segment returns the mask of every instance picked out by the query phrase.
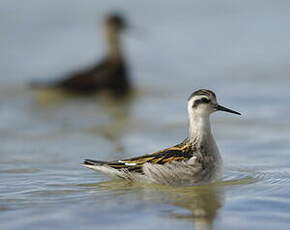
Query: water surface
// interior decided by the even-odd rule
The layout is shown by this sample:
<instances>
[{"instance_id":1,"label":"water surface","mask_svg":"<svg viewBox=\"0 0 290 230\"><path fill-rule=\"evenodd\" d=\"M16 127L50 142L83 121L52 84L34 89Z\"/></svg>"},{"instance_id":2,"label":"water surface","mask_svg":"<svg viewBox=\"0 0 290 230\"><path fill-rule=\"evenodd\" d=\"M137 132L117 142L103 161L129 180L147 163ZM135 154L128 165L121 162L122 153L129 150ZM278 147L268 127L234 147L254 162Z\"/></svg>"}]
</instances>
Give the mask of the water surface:
<instances>
[{"instance_id":1,"label":"water surface","mask_svg":"<svg viewBox=\"0 0 290 230\"><path fill-rule=\"evenodd\" d=\"M72 2L67 0L43 2L32 0L26 2L2 0L0 4L0 44L1 76L0 93L0 213L1 229L161 229L289 229L290 198L289 139L290 68L288 63L290 58L289 32L290 20L289 12L290 4L286 1L250 1L234 2L226 0L218 1L184 1L175 3L166 1L127 2L111 1L92 1ZM109 160L129 157L152 152L179 143L187 134L186 98L197 88L208 88L216 91L220 103L243 113L241 117L223 113L213 114L212 119L214 133L225 163L225 174L222 181L213 185L181 188L148 185L130 184L120 181L110 181L104 176L79 166L84 158ZM47 92L31 92L25 85L32 79L47 79L56 78L64 73L92 63L101 56L103 51L100 25L96 22L111 8L124 10L134 26L144 32L124 36L124 41L137 91L129 101L118 104L103 98L73 98Z\"/></svg>"}]
</instances>

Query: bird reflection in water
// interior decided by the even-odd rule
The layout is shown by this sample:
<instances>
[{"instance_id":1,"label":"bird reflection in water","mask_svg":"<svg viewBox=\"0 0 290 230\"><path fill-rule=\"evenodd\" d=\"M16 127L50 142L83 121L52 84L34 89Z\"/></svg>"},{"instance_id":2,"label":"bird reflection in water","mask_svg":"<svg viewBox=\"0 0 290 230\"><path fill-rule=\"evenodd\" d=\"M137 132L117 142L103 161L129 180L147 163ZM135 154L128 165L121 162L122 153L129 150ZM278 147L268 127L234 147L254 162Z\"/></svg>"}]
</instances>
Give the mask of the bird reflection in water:
<instances>
[{"instance_id":1,"label":"bird reflection in water","mask_svg":"<svg viewBox=\"0 0 290 230\"><path fill-rule=\"evenodd\" d=\"M93 132L104 137L112 142L115 147L115 152L123 152L123 147L120 141L124 128L127 127L131 103L135 97L132 84L129 75L127 62L123 50L121 39L122 33L128 28L128 24L124 16L118 13L111 13L105 17L103 24L106 47L106 53L104 58L94 66L69 74L60 79L47 82L32 82L30 86L34 89L38 89L34 98L35 107L38 111L39 106L45 107L57 104L58 107L47 107L55 110L47 112L57 112L57 108L64 111L67 106L69 110L71 104L76 107L75 112L65 115L69 117L75 116L81 119L86 119L86 113L81 111L84 106L97 102L97 107L96 116L102 117L103 113L109 114L110 123L105 122L99 125L93 125L88 128L79 127L79 130L86 129L85 131Z\"/></svg>"},{"instance_id":2,"label":"bird reflection in water","mask_svg":"<svg viewBox=\"0 0 290 230\"><path fill-rule=\"evenodd\" d=\"M194 229L201 230L205 229L209 230L213 229L213 225L218 213L219 208L223 207L224 196L222 188L214 185L208 185L206 186L199 186L180 188L172 189L172 191L164 194L165 198L165 202L172 205L183 208L189 211L184 213L182 212L177 212L173 211L168 213L165 217L191 221L194 223Z\"/></svg>"},{"instance_id":3,"label":"bird reflection in water","mask_svg":"<svg viewBox=\"0 0 290 230\"><path fill-rule=\"evenodd\" d=\"M123 196L122 200L126 199L129 200L142 200L148 202L152 202L155 204L161 204L170 205L169 210L161 212L160 216L171 220L182 221L190 221L193 225L193 229L198 230L210 230L214 229L214 223L218 215L219 209L223 207L225 198L223 181L212 184L199 186L179 187L149 184L142 184L132 183L121 180L113 180L94 184L83 184L83 186L95 187L108 193L113 192L114 196Z\"/></svg>"},{"instance_id":4,"label":"bird reflection in water","mask_svg":"<svg viewBox=\"0 0 290 230\"><path fill-rule=\"evenodd\" d=\"M131 123L130 121L131 117L131 113L133 102L133 95L123 100L115 101L107 97L103 97L102 100L99 100L99 106L101 106L102 111L108 115L109 115L109 122L90 128L89 131L103 137L111 142L114 147L114 150L112 156L113 158L115 153L117 158L121 154L125 152L124 146L122 142L123 135L127 133Z\"/></svg>"}]
</instances>

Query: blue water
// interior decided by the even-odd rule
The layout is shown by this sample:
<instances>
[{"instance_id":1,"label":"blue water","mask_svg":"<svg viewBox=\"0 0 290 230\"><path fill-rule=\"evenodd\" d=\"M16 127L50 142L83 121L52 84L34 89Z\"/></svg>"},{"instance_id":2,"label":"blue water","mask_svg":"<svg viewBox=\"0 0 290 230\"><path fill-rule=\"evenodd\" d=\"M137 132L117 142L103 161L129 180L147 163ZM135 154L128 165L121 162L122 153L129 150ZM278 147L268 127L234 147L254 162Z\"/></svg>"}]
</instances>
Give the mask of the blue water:
<instances>
[{"instance_id":1,"label":"blue water","mask_svg":"<svg viewBox=\"0 0 290 230\"><path fill-rule=\"evenodd\" d=\"M89 0L79 1L57 0L46 1L30 0L24 1L0 0L0 141L0 213L1 229L161 229L289 229L290 196L289 139L290 67L288 63L290 59L289 29L290 25L290 1L243 1L235 2L226 0L214 1L189 0L181 1L137 1ZM215 91L221 104L241 112L241 117L218 112L212 116L213 130L225 164L225 175L221 183L203 187L181 188L129 184L119 181L109 181L106 177L79 166L84 158L109 160L129 157L152 152L179 143L187 134L186 98L197 88L208 88ZM26 86L31 79L50 79L59 77L66 73L91 64L102 57L104 51L101 24L102 17L112 9L124 12L134 28L123 35L124 45L131 68L131 75L136 87L136 94L128 103L116 104L103 98L65 98L61 95L31 92Z\"/></svg>"}]
</instances>

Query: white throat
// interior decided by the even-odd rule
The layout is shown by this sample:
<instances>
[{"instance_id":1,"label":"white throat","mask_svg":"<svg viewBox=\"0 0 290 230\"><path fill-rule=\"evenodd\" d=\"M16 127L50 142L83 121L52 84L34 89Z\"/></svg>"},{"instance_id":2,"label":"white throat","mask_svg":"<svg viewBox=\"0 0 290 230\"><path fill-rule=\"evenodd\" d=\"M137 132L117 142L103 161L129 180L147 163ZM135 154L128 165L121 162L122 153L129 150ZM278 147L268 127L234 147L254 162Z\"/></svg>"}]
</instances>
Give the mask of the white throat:
<instances>
[{"instance_id":1,"label":"white throat","mask_svg":"<svg viewBox=\"0 0 290 230\"><path fill-rule=\"evenodd\" d=\"M212 164L211 168L215 168L215 177L219 178L222 174L222 165L223 165L221 157L217 146L213 136L212 134L210 122L209 114L203 115L205 114L189 114L189 132L188 139L191 143L194 148L195 151L196 149L197 154L201 154L203 157L207 156L208 163Z\"/></svg>"},{"instance_id":2,"label":"white throat","mask_svg":"<svg viewBox=\"0 0 290 230\"><path fill-rule=\"evenodd\" d=\"M210 114L199 114L195 113L193 114L189 114L189 134L188 138L192 141L196 142L196 141L200 143L214 138L212 136L211 129L209 115Z\"/></svg>"}]
</instances>

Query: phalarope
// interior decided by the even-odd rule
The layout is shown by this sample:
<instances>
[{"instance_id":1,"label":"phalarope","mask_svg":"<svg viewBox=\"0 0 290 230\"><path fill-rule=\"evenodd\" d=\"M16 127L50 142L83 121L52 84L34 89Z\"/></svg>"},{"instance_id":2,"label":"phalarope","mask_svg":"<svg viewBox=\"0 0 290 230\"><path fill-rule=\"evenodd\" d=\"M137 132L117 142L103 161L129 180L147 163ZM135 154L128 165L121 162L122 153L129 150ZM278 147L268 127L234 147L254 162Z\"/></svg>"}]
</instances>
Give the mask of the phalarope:
<instances>
[{"instance_id":1,"label":"phalarope","mask_svg":"<svg viewBox=\"0 0 290 230\"><path fill-rule=\"evenodd\" d=\"M67 91L71 93L82 94L84 95L104 91L109 92L116 96L122 96L127 94L131 87L127 71L127 67L125 59L122 53L120 38L120 32L127 28L127 23L122 16L114 14L106 17L104 23L105 35L107 46L107 55L100 63L90 68L71 74L56 82L32 82L31 86L37 88L58 88Z\"/></svg>"},{"instance_id":2,"label":"phalarope","mask_svg":"<svg viewBox=\"0 0 290 230\"><path fill-rule=\"evenodd\" d=\"M172 147L150 154L127 159L108 162L92 160L86 159L82 165L96 171L99 171L111 177L117 177L136 182L155 183L169 185L192 185L208 183L215 181L222 176L222 159L211 131L210 120L209 118L210 114L216 111L223 111L240 115L240 113L222 106L218 104L215 93L209 90L201 89L192 93L188 100L187 108L189 119L189 130L188 137L181 143Z\"/></svg>"}]
</instances>

